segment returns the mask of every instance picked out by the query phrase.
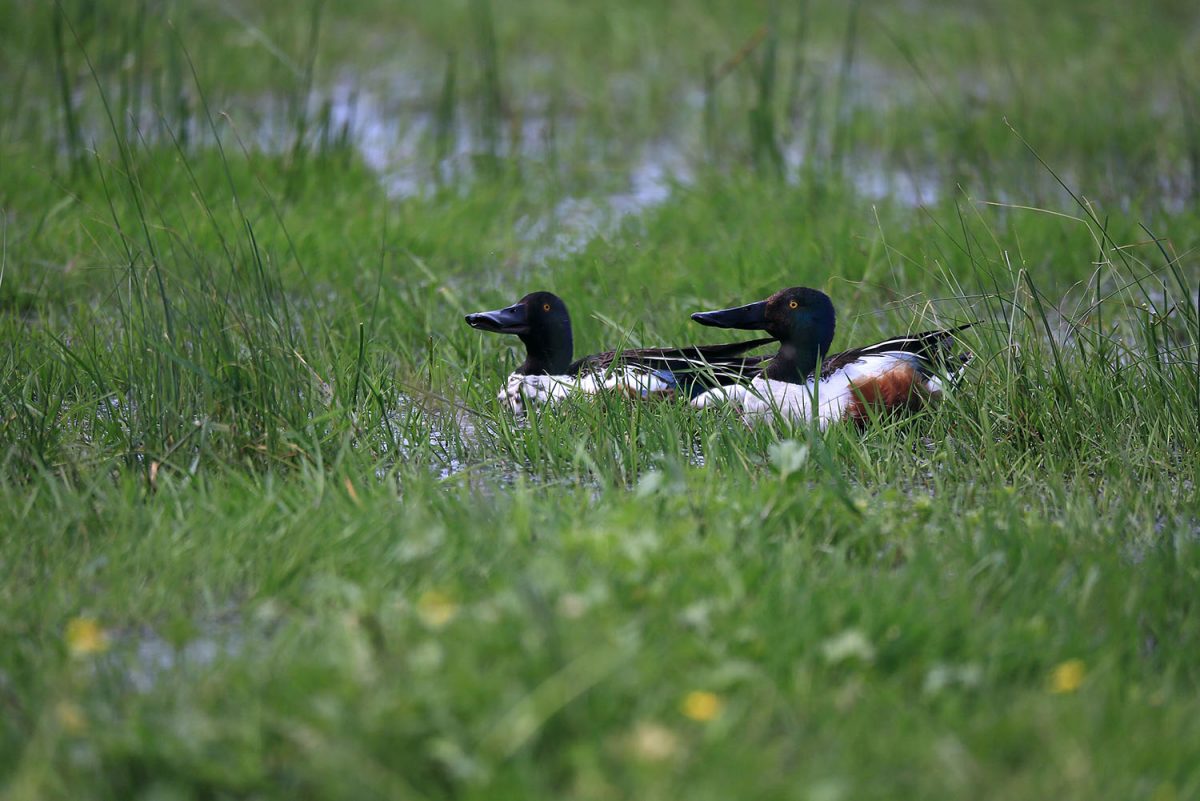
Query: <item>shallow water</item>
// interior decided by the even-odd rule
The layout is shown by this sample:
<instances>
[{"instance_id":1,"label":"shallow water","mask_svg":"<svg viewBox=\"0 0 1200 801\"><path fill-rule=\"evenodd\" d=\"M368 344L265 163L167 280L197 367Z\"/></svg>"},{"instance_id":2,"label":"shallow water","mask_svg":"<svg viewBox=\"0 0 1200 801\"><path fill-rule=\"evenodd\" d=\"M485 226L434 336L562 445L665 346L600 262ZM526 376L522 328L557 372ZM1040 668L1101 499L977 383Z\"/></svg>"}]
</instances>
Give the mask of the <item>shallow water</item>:
<instances>
[{"instance_id":1,"label":"shallow water","mask_svg":"<svg viewBox=\"0 0 1200 801\"><path fill-rule=\"evenodd\" d=\"M168 676L181 672L207 669L222 658L238 656L245 648L244 620L240 614L227 614L212 618L197 619L194 623L198 630L183 642L173 642L153 628L146 627L117 636L113 652L118 656L124 656L124 675L136 692L145 693L152 691Z\"/></svg>"},{"instance_id":2,"label":"shallow water","mask_svg":"<svg viewBox=\"0 0 1200 801\"><path fill-rule=\"evenodd\" d=\"M594 239L613 237L624 225L669 200L676 188L694 184L697 175L711 166L703 144L704 92L695 86L680 92L681 103L665 111L653 133L618 132L619 144L614 145L613 132L590 132L583 109L564 107L543 96L522 96L488 134L472 102L460 98L452 107L439 109L441 88L438 73L391 70L385 73L342 72L327 88L310 93L299 118L296 97L284 94L228 98L224 109L213 110L228 153L240 144L263 153L285 153L294 150L298 136L312 151L348 146L376 175L392 198L428 197L451 186L461 192L481 176L481 166L495 159L519 163L523 181L544 184L546 205L518 221L517 234L527 251L522 256L536 266L576 253ZM933 205L956 193L1004 204L1026 205L1032 196L1059 209L1075 209L1073 198L1047 173L1038 186L1014 186L989 178L969 187L943 163L923 163L875 150L851 147L837 165L828 165L829 142L808 136L804 120L781 120L779 148L785 181L798 182L806 173L831 174L867 200L916 207ZM1117 193L1115 205L1131 207L1135 195L1157 197L1167 212L1180 212L1195 204L1195 179L1183 165L1160 169L1145 186L1086 187L1072 181L1069 167L1059 171L1084 196L1106 189ZM897 80L890 71L861 60L852 65L842 115L861 109L896 108L910 82ZM144 142L169 144L170 138L146 90L142 99L134 136ZM179 123L192 145L213 144L213 133L198 114ZM84 125L88 142L111 138L106 123ZM807 67L823 74L835 68L829 63L813 63ZM730 169L751 169L734 157Z\"/></svg>"}]
</instances>

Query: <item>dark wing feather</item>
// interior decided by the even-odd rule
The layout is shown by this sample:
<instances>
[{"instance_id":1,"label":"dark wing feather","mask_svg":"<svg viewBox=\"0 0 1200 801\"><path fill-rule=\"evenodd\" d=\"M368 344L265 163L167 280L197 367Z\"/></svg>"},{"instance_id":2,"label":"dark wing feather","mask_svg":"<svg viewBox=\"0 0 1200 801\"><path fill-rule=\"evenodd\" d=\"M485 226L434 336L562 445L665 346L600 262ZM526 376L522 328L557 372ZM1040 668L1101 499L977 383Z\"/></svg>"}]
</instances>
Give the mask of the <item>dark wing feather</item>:
<instances>
[{"instance_id":1,"label":"dark wing feather","mask_svg":"<svg viewBox=\"0 0 1200 801\"><path fill-rule=\"evenodd\" d=\"M601 372L615 366L639 365L654 370L668 372L690 389L698 386L706 388L734 383L756 375L759 366L771 356L743 356L747 351L775 342L772 337L718 345L689 346L678 348L647 348L605 352L584 357L568 367L569 374L576 375L587 372Z\"/></svg>"},{"instance_id":2,"label":"dark wing feather","mask_svg":"<svg viewBox=\"0 0 1200 801\"><path fill-rule=\"evenodd\" d=\"M968 323L953 328L929 331L917 334L896 337L866 346L838 353L828 357L822 362L821 377L826 378L844 367L870 355L899 351L912 353L925 360L932 360L939 353L946 342L956 333L972 326L975 323Z\"/></svg>"}]
</instances>

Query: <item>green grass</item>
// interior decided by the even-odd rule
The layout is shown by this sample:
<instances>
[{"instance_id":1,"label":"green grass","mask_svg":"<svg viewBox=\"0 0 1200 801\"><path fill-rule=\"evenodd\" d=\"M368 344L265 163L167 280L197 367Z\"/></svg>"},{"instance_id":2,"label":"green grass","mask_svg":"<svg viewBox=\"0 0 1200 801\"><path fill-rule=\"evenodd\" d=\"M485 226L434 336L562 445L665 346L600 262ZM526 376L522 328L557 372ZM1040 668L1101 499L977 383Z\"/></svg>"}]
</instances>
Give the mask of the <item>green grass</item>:
<instances>
[{"instance_id":1,"label":"green grass","mask_svg":"<svg viewBox=\"0 0 1200 801\"><path fill-rule=\"evenodd\" d=\"M539 2L253 6L232 13L222 4L14 4L0 40L0 229L0 793L6 798L396 797L415 798L1191 798L1200 795L1200 625L1194 596L1200 573L1200 323L1197 86L1190 50L1200 20L1189 4L1162 2L1143 14L1116 3L1007 4L988 14L931 2L926 8L614 2L587 8ZM519 343L468 329L461 316L545 287L564 296L573 314L579 355L621 345L722 341L688 320L690 311L750 301L796 283L824 288L839 307L838 348L913 329L977 319L962 344L977 354L963 387L936 410L856 429L746 428L727 415L597 397L518 423L500 411L494 393L521 356ZM374 95L397 134L425 131L379 175L356 148L361 116L343 132L325 102L347 81ZM659 153L689 168L661 201L605 221L587 214L629 191L638 163ZM394 169L426 182L420 194L388 194ZM514 146L514 131L536 117L539 145ZM917 207L902 189L910 178L937 191ZM860 191L880 175L892 191L876 198ZM585 231L565 250L554 237Z\"/></svg>"}]
</instances>

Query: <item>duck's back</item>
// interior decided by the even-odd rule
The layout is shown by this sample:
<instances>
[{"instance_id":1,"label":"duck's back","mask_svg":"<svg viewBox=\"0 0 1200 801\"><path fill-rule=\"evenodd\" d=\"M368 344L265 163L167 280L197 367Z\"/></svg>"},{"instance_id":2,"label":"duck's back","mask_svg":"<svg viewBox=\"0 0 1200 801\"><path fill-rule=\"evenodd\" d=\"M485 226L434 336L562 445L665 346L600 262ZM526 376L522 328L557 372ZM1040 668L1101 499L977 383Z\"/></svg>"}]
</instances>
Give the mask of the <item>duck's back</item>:
<instances>
[{"instance_id":1,"label":"duck's back","mask_svg":"<svg viewBox=\"0 0 1200 801\"><path fill-rule=\"evenodd\" d=\"M659 395L681 394L691 398L708 389L746 381L757 375L768 356L746 356L746 352L773 342L770 337L717 345L688 346L679 348L644 348L605 352L585 357L570 366L574 374L582 376L600 374L617 377L615 388L633 390L630 394L643 398Z\"/></svg>"}]
</instances>

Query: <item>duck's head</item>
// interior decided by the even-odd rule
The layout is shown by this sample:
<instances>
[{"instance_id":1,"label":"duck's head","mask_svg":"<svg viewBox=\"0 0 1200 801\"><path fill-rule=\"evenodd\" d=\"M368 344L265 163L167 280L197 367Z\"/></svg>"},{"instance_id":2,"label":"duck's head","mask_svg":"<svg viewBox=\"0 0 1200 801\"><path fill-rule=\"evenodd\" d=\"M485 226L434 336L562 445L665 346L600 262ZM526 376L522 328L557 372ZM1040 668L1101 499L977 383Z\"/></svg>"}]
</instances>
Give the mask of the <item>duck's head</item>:
<instances>
[{"instance_id":1,"label":"duck's head","mask_svg":"<svg viewBox=\"0 0 1200 801\"><path fill-rule=\"evenodd\" d=\"M556 375L565 373L573 355L573 342L569 313L562 299L550 292L535 292L527 295L513 305L498 310L481 312L466 315L465 320L471 327L481 330L518 336L526 346L527 359L516 371L525 375L544 374Z\"/></svg>"},{"instance_id":2,"label":"duck's head","mask_svg":"<svg viewBox=\"0 0 1200 801\"><path fill-rule=\"evenodd\" d=\"M827 295L819 290L805 287L793 287L779 291L765 300L738 307L692 314L692 319L706 326L766 331L781 343L780 351L767 366L765 372L769 379L794 382L804 381L829 351L834 337L836 318L833 303Z\"/></svg>"}]
</instances>

